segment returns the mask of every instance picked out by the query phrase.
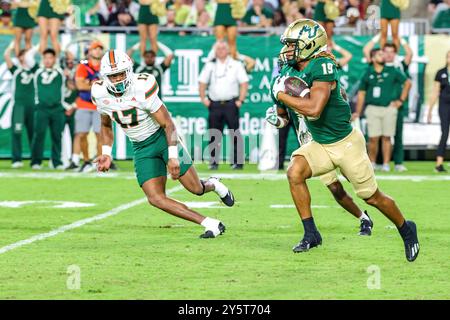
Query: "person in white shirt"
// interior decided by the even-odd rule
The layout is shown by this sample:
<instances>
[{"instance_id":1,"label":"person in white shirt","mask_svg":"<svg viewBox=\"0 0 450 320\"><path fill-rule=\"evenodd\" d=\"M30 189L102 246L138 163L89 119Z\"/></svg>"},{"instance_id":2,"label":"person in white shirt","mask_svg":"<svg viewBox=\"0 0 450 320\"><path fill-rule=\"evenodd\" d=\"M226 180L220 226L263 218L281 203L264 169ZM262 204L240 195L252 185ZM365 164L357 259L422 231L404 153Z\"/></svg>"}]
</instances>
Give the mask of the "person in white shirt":
<instances>
[{"instance_id":1,"label":"person in white shirt","mask_svg":"<svg viewBox=\"0 0 450 320\"><path fill-rule=\"evenodd\" d=\"M217 41L214 47L215 51L215 59L207 62L200 73L199 80L199 92L202 103L208 108L209 112L208 122L210 137L210 169L214 170L218 168L218 155L220 148L222 135L225 123L227 125L230 133L231 147L233 152L231 162L232 169L242 169L244 160L243 149L243 144L239 129L239 111L245 99L247 92L249 79L242 62L233 59L230 54L228 44L224 41Z\"/></svg>"},{"instance_id":2,"label":"person in white shirt","mask_svg":"<svg viewBox=\"0 0 450 320\"><path fill-rule=\"evenodd\" d=\"M188 191L199 196L211 191L215 192L227 206L234 206L234 197L227 187L216 178L210 178L206 181L200 180L195 169L192 165L192 159L177 134L174 123L165 105L158 97L158 85L154 76L146 73L134 74L132 61L126 53L118 50L109 50L102 59L100 68L101 80L94 83L91 89L92 100L101 116L101 126L100 139L102 143L102 155L96 159L98 171L109 171L112 159L112 145L114 139L112 125L112 119L120 126L131 141L133 146L135 172L140 186L147 197L150 204L168 213L204 226L206 231L200 237L205 238L214 238L222 234L225 230L225 226L218 220L206 217L190 209L185 205L168 197L165 192L167 177L167 168L173 180L179 180Z\"/></svg>"}]
</instances>

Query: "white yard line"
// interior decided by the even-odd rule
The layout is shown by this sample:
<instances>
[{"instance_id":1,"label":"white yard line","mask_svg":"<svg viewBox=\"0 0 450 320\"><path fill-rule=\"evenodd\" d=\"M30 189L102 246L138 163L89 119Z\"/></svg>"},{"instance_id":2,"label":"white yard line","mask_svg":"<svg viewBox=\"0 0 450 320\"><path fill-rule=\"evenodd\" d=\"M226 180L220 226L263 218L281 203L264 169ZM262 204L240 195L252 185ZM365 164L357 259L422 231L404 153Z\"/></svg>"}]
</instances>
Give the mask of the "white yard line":
<instances>
[{"instance_id":1,"label":"white yard line","mask_svg":"<svg viewBox=\"0 0 450 320\"><path fill-rule=\"evenodd\" d=\"M17 178L50 179L54 179L58 180L70 178L85 179L102 178L113 179L111 178L134 179L136 178L134 173L84 173L51 172L0 172L0 178ZM286 180L286 174L280 173L217 173L211 172L211 175L217 177L225 179L248 180L272 180L276 181L281 180ZM418 182L423 181L450 181L450 175L433 175L431 172L430 175L404 175L400 174L396 175L376 175L376 180L381 180L410 181ZM207 178L209 175L201 171L200 176ZM346 179L342 176L340 176L341 181Z\"/></svg>"},{"instance_id":2,"label":"white yard line","mask_svg":"<svg viewBox=\"0 0 450 320\"><path fill-rule=\"evenodd\" d=\"M96 215L92 217L80 220L70 224L59 227L46 233L39 234L31 237L0 248L0 255L7 252L32 243L37 241L46 239L58 235L67 231L75 229L83 226L89 223L99 221L118 214L121 212L146 202L148 198L143 198L119 206L101 214ZM184 188L180 185L167 190L167 196Z\"/></svg>"}]
</instances>

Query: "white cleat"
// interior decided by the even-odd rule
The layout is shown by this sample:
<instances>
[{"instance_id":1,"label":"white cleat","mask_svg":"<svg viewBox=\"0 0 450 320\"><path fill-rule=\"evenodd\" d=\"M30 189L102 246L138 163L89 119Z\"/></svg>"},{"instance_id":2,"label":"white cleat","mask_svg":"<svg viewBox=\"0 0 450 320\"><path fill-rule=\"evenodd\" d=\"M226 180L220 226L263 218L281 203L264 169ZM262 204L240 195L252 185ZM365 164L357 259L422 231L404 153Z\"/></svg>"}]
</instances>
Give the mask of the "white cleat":
<instances>
[{"instance_id":1,"label":"white cleat","mask_svg":"<svg viewBox=\"0 0 450 320\"><path fill-rule=\"evenodd\" d=\"M42 165L38 164L35 164L31 166L31 169L34 170L42 170Z\"/></svg>"},{"instance_id":2,"label":"white cleat","mask_svg":"<svg viewBox=\"0 0 450 320\"><path fill-rule=\"evenodd\" d=\"M11 168L16 169L21 168L25 165L22 164L24 163L20 161L15 161L17 162L12 163Z\"/></svg>"},{"instance_id":3,"label":"white cleat","mask_svg":"<svg viewBox=\"0 0 450 320\"><path fill-rule=\"evenodd\" d=\"M390 170L390 165L388 164L383 164L381 170L383 172L390 172L391 168Z\"/></svg>"},{"instance_id":4,"label":"white cleat","mask_svg":"<svg viewBox=\"0 0 450 320\"><path fill-rule=\"evenodd\" d=\"M399 165L395 165L394 170L397 172L405 172L409 170L404 166L405 165L400 164Z\"/></svg>"},{"instance_id":5,"label":"white cleat","mask_svg":"<svg viewBox=\"0 0 450 320\"><path fill-rule=\"evenodd\" d=\"M224 233L226 228L224 224L221 221L207 217L206 217L201 224L201 225L205 227L205 231L201 236L200 234L200 238L215 238Z\"/></svg>"},{"instance_id":6,"label":"white cleat","mask_svg":"<svg viewBox=\"0 0 450 320\"><path fill-rule=\"evenodd\" d=\"M213 184L214 184L215 188L214 192L220 197L222 201L226 206L231 207L234 205L235 201L233 193L217 178L215 177L211 177L207 180L209 181Z\"/></svg>"}]
</instances>

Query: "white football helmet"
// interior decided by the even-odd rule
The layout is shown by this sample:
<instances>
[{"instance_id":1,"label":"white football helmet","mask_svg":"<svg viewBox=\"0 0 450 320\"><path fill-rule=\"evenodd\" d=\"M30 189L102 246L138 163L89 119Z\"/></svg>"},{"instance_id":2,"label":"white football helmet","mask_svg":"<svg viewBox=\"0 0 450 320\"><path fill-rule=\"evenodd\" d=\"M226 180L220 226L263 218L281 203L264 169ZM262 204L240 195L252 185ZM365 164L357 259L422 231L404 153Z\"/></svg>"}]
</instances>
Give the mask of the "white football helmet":
<instances>
[{"instance_id":1,"label":"white football helmet","mask_svg":"<svg viewBox=\"0 0 450 320\"><path fill-rule=\"evenodd\" d=\"M130 57L126 53L119 50L109 50L103 57L101 61L100 74L107 87L111 92L121 94L125 92L130 86L132 82L133 72L133 63ZM119 74L125 72L125 77L121 80L113 83L109 77L113 75Z\"/></svg>"}]
</instances>

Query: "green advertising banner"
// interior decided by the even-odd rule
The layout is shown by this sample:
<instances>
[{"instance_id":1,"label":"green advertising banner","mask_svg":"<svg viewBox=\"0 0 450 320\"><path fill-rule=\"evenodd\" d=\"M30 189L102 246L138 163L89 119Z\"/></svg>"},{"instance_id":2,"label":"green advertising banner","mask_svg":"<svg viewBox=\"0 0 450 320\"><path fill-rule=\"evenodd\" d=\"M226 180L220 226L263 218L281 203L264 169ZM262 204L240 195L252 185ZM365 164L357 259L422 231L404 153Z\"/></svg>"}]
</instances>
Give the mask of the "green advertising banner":
<instances>
[{"instance_id":1,"label":"green advertising banner","mask_svg":"<svg viewBox=\"0 0 450 320\"><path fill-rule=\"evenodd\" d=\"M174 51L175 58L170 69L165 74L161 88L164 101L175 120L179 130L195 159L207 158L205 150L208 144L207 127L208 110L200 103L198 91L198 76L215 41L213 37L196 35L180 36L176 34L161 34L158 39ZM265 111L272 103L269 93L269 85L277 64L277 55L281 47L278 36L247 36L238 37L239 52L256 59L256 65L250 76L249 92L240 113L240 128L245 141L246 159L257 162L263 132ZM367 67L361 50L370 37L342 36L335 36L335 42L352 53L353 57L349 64L342 69L341 81L350 98L355 96L360 80ZM10 120L12 108L11 99L11 76L4 63L0 64L0 157L10 157L11 150L10 127ZM63 34L62 43L71 51L76 50L79 58L90 39L99 38L113 48L125 50L139 41L138 34L108 34L78 35ZM119 128L116 128L116 139L114 150L117 159L132 158L131 145ZM423 37L414 36L407 39L417 55L423 55ZM292 131L289 135L287 156L298 146L295 135ZM0 47L5 48L13 38L8 36L0 36ZM423 68L414 65L412 69L416 76L423 72ZM24 136L24 157L29 156L29 148ZM50 147L47 140L45 157L49 157ZM417 80L417 96L423 89L423 81L419 89ZM132 56L139 63L138 53ZM228 148L226 140L222 144L223 148Z\"/></svg>"}]
</instances>

